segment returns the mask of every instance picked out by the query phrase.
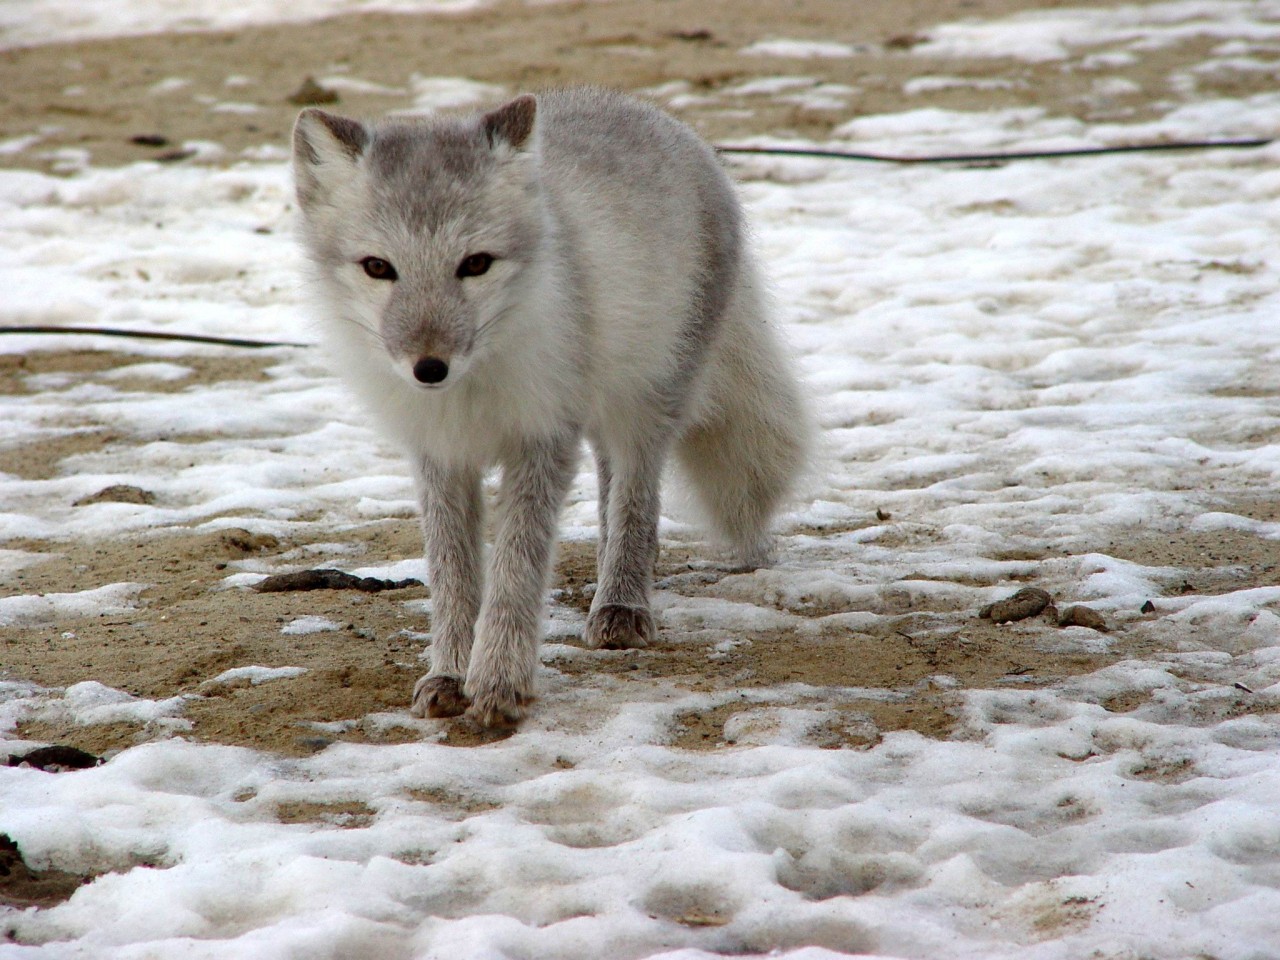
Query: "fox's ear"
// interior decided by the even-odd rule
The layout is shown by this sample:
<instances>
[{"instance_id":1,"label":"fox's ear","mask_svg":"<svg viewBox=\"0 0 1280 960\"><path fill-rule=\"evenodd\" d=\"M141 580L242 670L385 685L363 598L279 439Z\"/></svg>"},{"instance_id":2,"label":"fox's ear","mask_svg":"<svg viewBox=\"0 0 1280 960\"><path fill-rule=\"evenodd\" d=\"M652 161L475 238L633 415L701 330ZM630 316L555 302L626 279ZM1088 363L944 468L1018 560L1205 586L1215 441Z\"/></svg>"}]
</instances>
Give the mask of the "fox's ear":
<instances>
[{"instance_id":1,"label":"fox's ear","mask_svg":"<svg viewBox=\"0 0 1280 960\"><path fill-rule=\"evenodd\" d=\"M369 133L359 122L309 107L301 112L294 126L293 139L293 166L299 202L304 208L328 195L332 187L349 179L352 169L368 143Z\"/></svg>"},{"instance_id":2,"label":"fox's ear","mask_svg":"<svg viewBox=\"0 0 1280 960\"><path fill-rule=\"evenodd\" d=\"M532 95L524 94L483 116L483 126L491 148L504 144L517 151L526 149L534 129L536 116L536 98Z\"/></svg>"}]
</instances>

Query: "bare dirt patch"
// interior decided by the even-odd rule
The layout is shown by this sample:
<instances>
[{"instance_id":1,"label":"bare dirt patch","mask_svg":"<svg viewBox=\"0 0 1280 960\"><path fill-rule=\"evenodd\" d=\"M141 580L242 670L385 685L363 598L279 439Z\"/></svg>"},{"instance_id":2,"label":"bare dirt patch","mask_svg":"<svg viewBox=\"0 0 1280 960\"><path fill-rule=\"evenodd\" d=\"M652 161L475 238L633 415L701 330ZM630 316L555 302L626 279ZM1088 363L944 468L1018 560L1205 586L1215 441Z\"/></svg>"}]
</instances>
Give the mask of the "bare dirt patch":
<instances>
[{"instance_id":1,"label":"bare dirt patch","mask_svg":"<svg viewBox=\"0 0 1280 960\"><path fill-rule=\"evenodd\" d=\"M146 699L192 696L184 711L199 738L297 753L318 749L337 738L389 743L420 736L420 731L366 720L369 715L404 709L408 691L423 669L418 658L424 644L414 631L426 629L426 620L405 614L402 601L425 596L421 587L392 591L375 599L357 591L261 594L244 588L220 589L229 565L246 557L275 556L301 545L234 530L181 532L134 541L105 541L92 544L20 544L26 549L43 546L57 553L18 574L22 593L41 593L117 582L124 577L152 585L141 594L139 611L128 615L63 621L45 628L0 629L0 673L57 688L88 677ZM99 753L165 733L119 723L111 729L70 727L59 723L34 722L19 731L31 739L70 742ZM412 555L418 548L417 525L402 521L354 531L345 538L384 555ZM306 668L305 675L261 683L210 683L226 670L247 666ZM302 616L325 618L334 630L290 636L281 632L287 623Z\"/></svg>"},{"instance_id":2,"label":"bare dirt patch","mask_svg":"<svg viewBox=\"0 0 1280 960\"><path fill-rule=\"evenodd\" d=\"M0 395L30 395L43 389L36 377L53 374L69 375L82 379L92 379L94 375L108 373L113 376L108 382L123 390L140 389L157 393L178 392L191 386L230 381L259 382L267 379L267 371L278 363L278 356L272 353L219 351L206 354L185 354L168 361L189 369L189 375L168 380L139 376L133 379L127 376L131 367L153 362L159 358L109 350L91 349L69 349L62 351L36 351L20 354L0 354Z\"/></svg>"},{"instance_id":3,"label":"bare dirt patch","mask_svg":"<svg viewBox=\"0 0 1280 960\"><path fill-rule=\"evenodd\" d=\"M53 869L45 870L32 869L25 861L17 844L4 834L0 834L0 905L24 909L30 907L46 908L65 901L81 886L90 881L93 877L79 875Z\"/></svg>"},{"instance_id":4,"label":"bare dirt patch","mask_svg":"<svg viewBox=\"0 0 1280 960\"><path fill-rule=\"evenodd\" d=\"M87 453L97 452L113 446L121 441L122 437L113 430L89 427L85 428L70 428L64 433L42 437L39 443L31 443L0 450L0 472L11 474L26 480L48 479L57 475L58 465L65 459Z\"/></svg>"},{"instance_id":5,"label":"bare dirt patch","mask_svg":"<svg viewBox=\"0 0 1280 960\"><path fill-rule=\"evenodd\" d=\"M1161 584L1164 596L1215 595L1249 588L1280 583L1280 542L1242 529L1219 529L1210 531L1177 530L1167 535L1143 532L1099 544L1099 552L1144 566L1169 569ZM1223 505L1223 512L1263 522L1274 522L1278 517L1277 504L1265 501L1246 501Z\"/></svg>"},{"instance_id":6,"label":"bare dirt patch","mask_svg":"<svg viewBox=\"0 0 1280 960\"><path fill-rule=\"evenodd\" d=\"M330 802L288 801L277 805L275 809L275 819L282 823L311 823L335 825L343 828L352 829L368 826L375 817L375 812L365 804L359 801L334 801Z\"/></svg>"},{"instance_id":7,"label":"bare dirt patch","mask_svg":"<svg viewBox=\"0 0 1280 960\"><path fill-rule=\"evenodd\" d=\"M1194 37L1166 47L1148 48L1129 62L1099 59L1083 70L1078 61L1030 63L1012 59L924 58L913 54L938 23L1057 7L1114 7L1112 0L934 0L926 3L845 3L838 0L801 0L783 5L765 0L616 0L609 3L498 4L453 15L363 15L234 31L130 37L0 51L0 141L38 135L32 146L0 154L0 164L56 169L67 162L67 151L86 151L96 165L112 165L134 161L191 162L190 142L215 143L225 151L200 162L225 162L265 143L284 146L299 105L290 100L307 78L355 77L363 85L334 87L333 109L367 116L412 106L413 75L467 77L516 92L584 82L637 91L679 88L678 112L715 142L765 134L822 139L850 117L924 107L967 109L1030 106L1093 121L1148 120L1188 91L1173 79L1205 58L1217 41ZM752 44L779 38L843 43L851 49L847 57L764 56L746 51ZM1225 96L1240 95L1260 82L1255 71L1198 78L1197 83ZM799 78L791 88L775 95L750 87L751 81L780 76ZM906 84L925 74L948 79L920 93ZM822 91L821 102L796 95Z\"/></svg>"}]
</instances>

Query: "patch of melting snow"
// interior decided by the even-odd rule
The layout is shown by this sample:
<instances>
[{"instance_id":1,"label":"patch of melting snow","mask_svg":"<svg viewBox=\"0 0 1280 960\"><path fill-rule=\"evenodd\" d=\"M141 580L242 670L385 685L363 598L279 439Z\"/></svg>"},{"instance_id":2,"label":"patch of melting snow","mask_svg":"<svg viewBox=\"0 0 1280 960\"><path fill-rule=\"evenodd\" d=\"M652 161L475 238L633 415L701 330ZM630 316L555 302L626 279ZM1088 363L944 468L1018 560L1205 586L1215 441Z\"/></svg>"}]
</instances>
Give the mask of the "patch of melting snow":
<instances>
[{"instance_id":1,"label":"patch of melting snow","mask_svg":"<svg viewBox=\"0 0 1280 960\"><path fill-rule=\"evenodd\" d=\"M296 678L308 672L307 668L299 667L268 667L253 665L244 667L230 668L205 682L209 685L214 685L230 683L243 680L247 680L251 685L258 685L276 680ZM293 631L297 633L308 631Z\"/></svg>"},{"instance_id":2,"label":"patch of melting snow","mask_svg":"<svg viewBox=\"0 0 1280 960\"><path fill-rule=\"evenodd\" d=\"M452 13L483 7L485 0L246 0L230 5L212 0L186 0L178 5L166 0L135 0L103 6L71 0L7 0L0 8L0 42L7 46L175 31L236 29L261 23L313 20L355 11L378 11L408 13Z\"/></svg>"},{"instance_id":3,"label":"patch of melting snow","mask_svg":"<svg viewBox=\"0 0 1280 960\"><path fill-rule=\"evenodd\" d=\"M928 57L1005 57L1027 61L1064 60L1081 48L1116 44L1133 51L1151 50L1191 39L1212 38L1273 42L1280 37L1280 5L1274 0L1176 0L1142 6L1118 5L1112 8L1070 8L1027 11L1004 19L989 21L969 20L935 27L924 42L912 46L912 54Z\"/></svg>"},{"instance_id":4,"label":"patch of melting snow","mask_svg":"<svg viewBox=\"0 0 1280 960\"><path fill-rule=\"evenodd\" d=\"M137 583L117 583L81 591L32 595L13 595L0 598L0 627L21 627L28 628L53 626L70 618L116 615L136 610L135 599L148 585Z\"/></svg>"},{"instance_id":5,"label":"patch of melting snow","mask_svg":"<svg viewBox=\"0 0 1280 960\"><path fill-rule=\"evenodd\" d=\"M755 42L742 49L743 54L794 59L823 58L841 58L853 56L857 49L850 44L828 41L812 41L792 39L774 39Z\"/></svg>"},{"instance_id":6,"label":"patch of melting snow","mask_svg":"<svg viewBox=\"0 0 1280 960\"><path fill-rule=\"evenodd\" d=\"M285 623L280 632L285 635L304 635L325 632L331 632L341 630L341 625L325 617L316 615L308 615L295 618Z\"/></svg>"}]
</instances>

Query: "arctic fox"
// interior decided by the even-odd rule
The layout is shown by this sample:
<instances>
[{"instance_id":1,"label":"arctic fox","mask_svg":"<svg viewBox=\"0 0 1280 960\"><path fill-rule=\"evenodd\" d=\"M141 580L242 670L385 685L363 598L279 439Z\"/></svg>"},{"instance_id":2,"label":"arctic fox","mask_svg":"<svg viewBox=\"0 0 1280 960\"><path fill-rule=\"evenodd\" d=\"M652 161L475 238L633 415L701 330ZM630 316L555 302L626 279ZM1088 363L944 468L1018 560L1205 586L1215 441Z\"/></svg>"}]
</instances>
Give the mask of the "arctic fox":
<instances>
[{"instance_id":1,"label":"arctic fox","mask_svg":"<svg viewBox=\"0 0 1280 960\"><path fill-rule=\"evenodd\" d=\"M532 699L546 592L559 513L586 438L595 452L599 491L598 584L584 630L589 647L640 648L656 638L649 589L658 548L659 486L665 460L673 452L708 519L745 563L759 563L767 553L769 521L805 463L810 422L790 365L769 323L734 189L712 151L692 130L654 107L614 92L585 88L518 97L489 113L360 123L315 109L303 110L294 129L293 162L304 246L314 265L325 335L339 368L383 428L408 450L420 499L433 603L430 670L414 687L412 710L420 716L458 716L492 727L517 724ZM482 475L493 465L503 469L487 578L481 571Z\"/></svg>"}]
</instances>

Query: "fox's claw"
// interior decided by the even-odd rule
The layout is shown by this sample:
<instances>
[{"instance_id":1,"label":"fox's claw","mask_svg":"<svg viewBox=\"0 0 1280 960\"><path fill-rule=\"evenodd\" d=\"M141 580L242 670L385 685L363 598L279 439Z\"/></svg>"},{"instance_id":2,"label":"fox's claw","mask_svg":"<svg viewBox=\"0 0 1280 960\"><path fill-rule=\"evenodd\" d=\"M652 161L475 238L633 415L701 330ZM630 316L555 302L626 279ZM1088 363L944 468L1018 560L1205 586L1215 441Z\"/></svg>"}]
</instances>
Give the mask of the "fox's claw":
<instances>
[{"instance_id":1,"label":"fox's claw","mask_svg":"<svg viewBox=\"0 0 1280 960\"><path fill-rule=\"evenodd\" d=\"M463 691L461 681L453 677L440 675L434 676L428 675L419 679L415 686L410 712L415 716L429 718L445 718L459 716L466 711L470 703Z\"/></svg>"},{"instance_id":2,"label":"fox's claw","mask_svg":"<svg viewBox=\"0 0 1280 960\"><path fill-rule=\"evenodd\" d=\"M589 648L616 649L644 648L656 638L656 626L651 613L647 609L613 604L607 604L591 612L588 617L585 632L585 642Z\"/></svg>"},{"instance_id":3,"label":"fox's claw","mask_svg":"<svg viewBox=\"0 0 1280 960\"><path fill-rule=\"evenodd\" d=\"M528 706L534 698L530 695L499 687L470 692L470 705L466 711L465 718L477 726L492 730L507 730L514 729L525 715Z\"/></svg>"}]
</instances>

